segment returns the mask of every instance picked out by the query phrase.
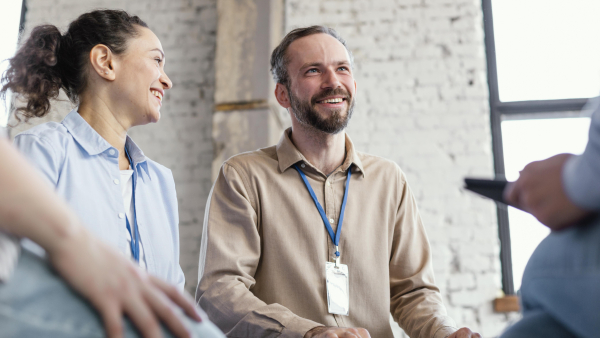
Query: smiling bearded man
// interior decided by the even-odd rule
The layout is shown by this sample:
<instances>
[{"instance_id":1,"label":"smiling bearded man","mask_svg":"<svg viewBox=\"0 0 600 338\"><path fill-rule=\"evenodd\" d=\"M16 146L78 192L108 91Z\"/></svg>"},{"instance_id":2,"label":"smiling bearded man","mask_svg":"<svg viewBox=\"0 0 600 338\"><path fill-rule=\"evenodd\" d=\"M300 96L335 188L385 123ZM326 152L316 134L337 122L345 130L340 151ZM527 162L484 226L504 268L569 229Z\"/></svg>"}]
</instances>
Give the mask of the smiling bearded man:
<instances>
[{"instance_id":1,"label":"smiling bearded man","mask_svg":"<svg viewBox=\"0 0 600 338\"><path fill-rule=\"evenodd\" d=\"M389 319L390 309L394 318L411 337L481 337L466 328L456 330L454 322L447 315L439 291L434 282L430 248L416 204L403 172L394 162L356 151L345 131L355 106L356 86L352 71L352 59L343 39L333 30L321 25L291 31L271 55L271 69L276 83L275 95L280 105L290 112L292 127L284 132L277 145L232 157L223 164L207 202L201 249L196 299L212 321L230 337L313 337L317 338L354 337L393 338Z\"/></svg>"},{"instance_id":2,"label":"smiling bearded man","mask_svg":"<svg viewBox=\"0 0 600 338\"><path fill-rule=\"evenodd\" d=\"M316 97L312 98L310 101L306 100L301 100L288 90L291 108L290 110L299 122L305 125L310 126L319 131L330 134L336 134L342 131L346 128L351 117L354 109L355 102L352 96L346 91L340 88L332 89L326 89ZM314 107L318 103L328 103L332 104L344 102L342 101L349 101L349 108L344 112L343 108L331 108L332 114L326 118L321 117ZM336 97L331 99L326 99L330 97Z\"/></svg>"}]
</instances>

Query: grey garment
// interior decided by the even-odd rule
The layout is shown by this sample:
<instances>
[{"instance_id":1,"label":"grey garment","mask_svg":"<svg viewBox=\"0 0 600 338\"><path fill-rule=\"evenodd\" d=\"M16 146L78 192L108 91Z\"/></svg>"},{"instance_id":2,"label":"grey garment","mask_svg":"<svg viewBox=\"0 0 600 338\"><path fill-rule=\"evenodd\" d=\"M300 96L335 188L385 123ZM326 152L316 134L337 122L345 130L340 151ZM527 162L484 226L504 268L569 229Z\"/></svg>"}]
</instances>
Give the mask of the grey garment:
<instances>
[{"instance_id":1,"label":"grey garment","mask_svg":"<svg viewBox=\"0 0 600 338\"><path fill-rule=\"evenodd\" d=\"M0 232L0 282L6 282L11 276L13 272L17 262L19 258L20 248L17 238L4 233Z\"/></svg>"},{"instance_id":2,"label":"grey garment","mask_svg":"<svg viewBox=\"0 0 600 338\"><path fill-rule=\"evenodd\" d=\"M600 211L600 105L596 105L595 109L591 117L591 121L589 133L589 139L585 150L583 154L578 156L574 156L568 160L563 169L562 176L563 185L566 193L570 200L579 207L590 210Z\"/></svg>"},{"instance_id":3,"label":"grey garment","mask_svg":"<svg viewBox=\"0 0 600 338\"><path fill-rule=\"evenodd\" d=\"M0 232L0 283L8 280L12 274L18 260L20 249L18 242L16 238L7 234ZM0 126L0 139L7 137L6 128Z\"/></svg>"},{"instance_id":4,"label":"grey garment","mask_svg":"<svg viewBox=\"0 0 600 338\"><path fill-rule=\"evenodd\" d=\"M521 305L524 318L500 337L504 338L531 337L557 338L568 337L597 337L600 330L600 323L598 319L600 311L600 264L600 215L565 230L553 232L541 242L532 255L526 267L521 288Z\"/></svg>"},{"instance_id":5,"label":"grey garment","mask_svg":"<svg viewBox=\"0 0 600 338\"><path fill-rule=\"evenodd\" d=\"M501 338L533 338L537 337L552 338L575 338L576 336L569 331L546 312L539 310L532 312L515 324L509 328L502 334Z\"/></svg>"},{"instance_id":6,"label":"grey garment","mask_svg":"<svg viewBox=\"0 0 600 338\"><path fill-rule=\"evenodd\" d=\"M86 337L105 337L102 320L90 304L72 290L68 286L59 276L54 273L46 261L26 250L23 251L13 277L6 284L0 284L0 336L4 338L15 337L23 338L32 337L63 338ZM205 316L201 324L185 318L184 323L192 333L192 337L223 338L223 334ZM138 337L139 335L129 320L125 318L125 337ZM173 337L164 326L162 332L164 337Z\"/></svg>"}]
</instances>

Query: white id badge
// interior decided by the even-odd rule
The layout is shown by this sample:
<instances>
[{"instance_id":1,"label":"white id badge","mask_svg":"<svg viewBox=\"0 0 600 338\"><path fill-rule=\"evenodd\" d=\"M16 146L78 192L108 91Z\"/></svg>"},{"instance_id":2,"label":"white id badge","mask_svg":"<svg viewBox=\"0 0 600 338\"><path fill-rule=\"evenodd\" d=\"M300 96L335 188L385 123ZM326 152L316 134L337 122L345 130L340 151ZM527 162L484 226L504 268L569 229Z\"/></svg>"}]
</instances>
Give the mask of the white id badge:
<instances>
[{"instance_id":1,"label":"white id badge","mask_svg":"<svg viewBox=\"0 0 600 338\"><path fill-rule=\"evenodd\" d=\"M326 284L327 288L328 310L330 314L349 315L349 279L348 266L344 264L339 264L336 268L336 264L331 262L326 262Z\"/></svg>"}]
</instances>

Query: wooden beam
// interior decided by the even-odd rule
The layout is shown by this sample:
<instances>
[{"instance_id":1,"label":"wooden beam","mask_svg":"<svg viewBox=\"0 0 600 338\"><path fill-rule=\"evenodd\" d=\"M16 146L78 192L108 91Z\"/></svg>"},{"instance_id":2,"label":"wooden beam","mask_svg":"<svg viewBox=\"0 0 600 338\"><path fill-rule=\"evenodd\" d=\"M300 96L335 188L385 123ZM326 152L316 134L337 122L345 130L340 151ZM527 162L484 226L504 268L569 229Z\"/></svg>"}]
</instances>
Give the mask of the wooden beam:
<instances>
[{"instance_id":1,"label":"wooden beam","mask_svg":"<svg viewBox=\"0 0 600 338\"><path fill-rule=\"evenodd\" d=\"M215 111L229 111L244 110L263 109L268 108L267 100L254 100L252 101L246 101L232 102L220 103L215 105Z\"/></svg>"},{"instance_id":2,"label":"wooden beam","mask_svg":"<svg viewBox=\"0 0 600 338\"><path fill-rule=\"evenodd\" d=\"M516 312L520 311L519 298L515 295L508 295L494 300L494 311L500 313L512 312Z\"/></svg>"}]
</instances>

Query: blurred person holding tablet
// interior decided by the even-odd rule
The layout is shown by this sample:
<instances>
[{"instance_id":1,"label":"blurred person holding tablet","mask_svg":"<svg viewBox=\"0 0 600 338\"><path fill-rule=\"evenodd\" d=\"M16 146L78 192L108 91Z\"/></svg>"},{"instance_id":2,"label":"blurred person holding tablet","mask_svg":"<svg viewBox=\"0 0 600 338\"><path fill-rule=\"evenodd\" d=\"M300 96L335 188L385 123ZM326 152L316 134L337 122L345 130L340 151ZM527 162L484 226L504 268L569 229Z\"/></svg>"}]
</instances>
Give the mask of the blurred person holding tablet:
<instances>
[{"instance_id":1,"label":"blurred person holding tablet","mask_svg":"<svg viewBox=\"0 0 600 338\"><path fill-rule=\"evenodd\" d=\"M507 186L504 196L508 203L530 213L553 231L542 241L531 256L524 273L520 292L523 318L503 334L502 338L537 337L596 337L600 331L600 323L598 319L600 294L600 219L598 215L600 208L600 106L596 106L591 119L588 143L583 155L560 154L544 160L530 163L521 171L519 179Z\"/></svg>"}]
</instances>

